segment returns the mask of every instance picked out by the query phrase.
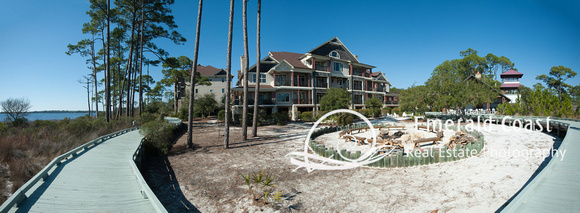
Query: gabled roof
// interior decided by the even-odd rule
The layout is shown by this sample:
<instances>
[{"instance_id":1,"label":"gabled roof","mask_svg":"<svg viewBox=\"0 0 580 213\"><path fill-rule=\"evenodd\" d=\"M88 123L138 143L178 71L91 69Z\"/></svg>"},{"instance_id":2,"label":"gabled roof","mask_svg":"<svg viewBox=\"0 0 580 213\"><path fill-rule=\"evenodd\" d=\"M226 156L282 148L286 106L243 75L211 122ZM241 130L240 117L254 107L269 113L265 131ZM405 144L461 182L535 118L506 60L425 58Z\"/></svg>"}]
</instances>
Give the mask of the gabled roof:
<instances>
[{"instance_id":1,"label":"gabled roof","mask_svg":"<svg viewBox=\"0 0 580 213\"><path fill-rule=\"evenodd\" d=\"M223 75L226 75L225 70L216 68L210 65L204 66L200 64L197 65L197 69L196 71L202 76L211 76L221 74L219 73L223 71ZM190 74L193 70L194 69L190 69Z\"/></svg>"},{"instance_id":2,"label":"gabled roof","mask_svg":"<svg viewBox=\"0 0 580 213\"><path fill-rule=\"evenodd\" d=\"M490 85L476 78L475 75L471 74L473 75L468 76L464 81L468 81L466 80L472 79L478 82L480 82L487 86L495 92L499 94L502 97L508 99L506 100L511 100L510 98L506 96L500 91L496 89Z\"/></svg>"},{"instance_id":3,"label":"gabled roof","mask_svg":"<svg viewBox=\"0 0 580 213\"><path fill-rule=\"evenodd\" d=\"M336 37L335 37L331 39L313 49L307 52L314 55L329 56L330 52L335 51L339 53L340 59L346 60L354 62L359 63L359 62L356 56L350 52L344 44Z\"/></svg>"},{"instance_id":4,"label":"gabled roof","mask_svg":"<svg viewBox=\"0 0 580 213\"><path fill-rule=\"evenodd\" d=\"M521 76L519 77L523 76L523 74L517 71L513 70L509 70L505 72L499 75L502 76Z\"/></svg>"},{"instance_id":5,"label":"gabled roof","mask_svg":"<svg viewBox=\"0 0 580 213\"><path fill-rule=\"evenodd\" d=\"M307 66L299 59L299 58L304 55L299 53L285 52L269 52L270 56L279 63L280 62L284 60L285 60L291 65L295 68L312 69Z\"/></svg>"}]
</instances>

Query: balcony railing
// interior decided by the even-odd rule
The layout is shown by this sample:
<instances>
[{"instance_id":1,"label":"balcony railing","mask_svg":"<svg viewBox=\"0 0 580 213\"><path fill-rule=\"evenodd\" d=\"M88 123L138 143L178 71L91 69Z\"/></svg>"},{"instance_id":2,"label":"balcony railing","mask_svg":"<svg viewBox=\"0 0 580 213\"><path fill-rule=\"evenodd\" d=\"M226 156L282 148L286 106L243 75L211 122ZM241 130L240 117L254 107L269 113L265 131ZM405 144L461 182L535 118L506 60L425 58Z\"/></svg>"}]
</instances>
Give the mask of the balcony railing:
<instances>
[{"instance_id":1,"label":"balcony railing","mask_svg":"<svg viewBox=\"0 0 580 213\"><path fill-rule=\"evenodd\" d=\"M362 90L362 86L359 86L355 85L354 88L354 90Z\"/></svg>"},{"instance_id":2,"label":"balcony railing","mask_svg":"<svg viewBox=\"0 0 580 213\"><path fill-rule=\"evenodd\" d=\"M327 88L328 84L325 82L323 83L317 83L315 84L317 88Z\"/></svg>"},{"instance_id":3,"label":"balcony railing","mask_svg":"<svg viewBox=\"0 0 580 213\"><path fill-rule=\"evenodd\" d=\"M384 104L391 105L398 105L398 101L385 101Z\"/></svg>"},{"instance_id":4,"label":"balcony railing","mask_svg":"<svg viewBox=\"0 0 580 213\"><path fill-rule=\"evenodd\" d=\"M384 89L385 88L376 88L372 91L379 92L385 92Z\"/></svg>"},{"instance_id":5,"label":"balcony railing","mask_svg":"<svg viewBox=\"0 0 580 213\"><path fill-rule=\"evenodd\" d=\"M298 80L294 81L294 86L297 87L307 87L308 85L308 81L309 83L310 79L306 79L302 81L300 80Z\"/></svg>"},{"instance_id":6,"label":"balcony railing","mask_svg":"<svg viewBox=\"0 0 580 213\"><path fill-rule=\"evenodd\" d=\"M311 100L312 99L305 99L307 98L303 99L302 98L300 99L293 99L292 102L294 104L307 104L312 103Z\"/></svg>"},{"instance_id":7,"label":"balcony railing","mask_svg":"<svg viewBox=\"0 0 580 213\"><path fill-rule=\"evenodd\" d=\"M260 99L259 98L258 105L275 105L276 103L276 101L271 99L267 99L265 100ZM233 105L243 105L243 99L236 99L233 101ZM253 105L254 103L254 99L248 99L248 105Z\"/></svg>"},{"instance_id":8,"label":"balcony railing","mask_svg":"<svg viewBox=\"0 0 580 213\"><path fill-rule=\"evenodd\" d=\"M275 86L292 86L292 81L288 80L284 81L277 81L275 82ZM306 80L302 81L295 81L293 86L306 87L308 87L308 81Z\"/></svg>"},{"instance_id":9,"label":"balcony railing","mask_svg":"<svg viewBox=\"0 0 580 213\"><path fill-rule=\"evenodd\" d=\"M322 71L327 71L328 67L329 66L315 66L315 70Z\"/></svg>"}]
</instances>

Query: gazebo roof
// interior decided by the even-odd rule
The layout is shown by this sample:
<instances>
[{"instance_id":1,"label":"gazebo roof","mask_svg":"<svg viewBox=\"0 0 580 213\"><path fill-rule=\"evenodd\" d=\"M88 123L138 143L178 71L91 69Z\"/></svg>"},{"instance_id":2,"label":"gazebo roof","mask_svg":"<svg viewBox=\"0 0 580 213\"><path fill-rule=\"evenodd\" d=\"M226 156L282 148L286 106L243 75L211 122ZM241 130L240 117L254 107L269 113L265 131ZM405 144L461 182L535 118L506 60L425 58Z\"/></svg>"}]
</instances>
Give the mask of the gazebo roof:
<instances>
[{"instance_id":1,"label":"gazebo roof","mask_svg":"<svg viewBox=\"0 0 580 213\"><path fill-rule=\"evenodd\" d=\"M513 70L509 70L505 72L500 75L501 76L521 76L519 77L523 76L523 74L517 71Z\"/></svg>"}]
</instances>

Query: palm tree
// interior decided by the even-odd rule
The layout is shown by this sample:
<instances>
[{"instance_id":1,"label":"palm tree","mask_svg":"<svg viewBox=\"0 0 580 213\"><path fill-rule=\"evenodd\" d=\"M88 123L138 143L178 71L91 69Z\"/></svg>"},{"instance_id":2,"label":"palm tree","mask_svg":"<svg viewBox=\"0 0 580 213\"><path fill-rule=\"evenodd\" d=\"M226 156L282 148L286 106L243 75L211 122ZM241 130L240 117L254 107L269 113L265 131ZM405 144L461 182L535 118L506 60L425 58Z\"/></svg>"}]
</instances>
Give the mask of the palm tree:
<instances>
[{"instance_id":1,"label":"palm tree","mask_svg":"<svg viewBox=\"0 0 580 213\"><path fill-rule=\"evenodd\" d=\"M260 55L261 57L260 50L260 31L261 9L261 0L258 0L257 11L257 53L256 74L256 81L254 95L254 101L253 122L253 128L252 135L253 137L257 137L257 127L258 111L258 107L259 101L258 103L259 95L260 73Z\"/></svg>"},{"instance_id":2,"label":"palm tree","mask_svg":"<svg viewBox=\"0 0 580 213\"><path fill-rule=\"evenodd\" d=\"M234 0L231 0L230 7L229 27L228 36L227 59L227 86L225 102L225 136L224 140L225 144L225 148L229 148L229 143L230 111L230 103L231 91L230 93L231 87L231 66L232 44L233 27L234 7Z\"/></svg>"},{"instance_id":3,"label":"palm tree","mask_svg":"<svg viewBox=\"0 0 580 213\"><path fill-rule=\"evenodd\" d=\"M244 57L242 58L243 62L242 61L243 77L243 102L242 123L242 136L244 141L248 140L247 139L247 135L248 103L248 62L248 49L247 26L247 4L248 0L244 0L243 9L243 27L244 49Z\"/></svg>"},{"instance_id":4,"label":"palm tree","mask_svg":"<svg viewBox=\"0 0 580 213\"><path fill-rule=\"evenodd\" d=\"M199 46L200 30L203 0L199 0L197 23L196 35L194 55L192 71L190 82L190 92L189 108L188 119L188 129L187 144L188 148L193 148L192 136L192 132L193 110L194 100L195 78L197 69L198 52Z\"/></svg>"}]
</instances>

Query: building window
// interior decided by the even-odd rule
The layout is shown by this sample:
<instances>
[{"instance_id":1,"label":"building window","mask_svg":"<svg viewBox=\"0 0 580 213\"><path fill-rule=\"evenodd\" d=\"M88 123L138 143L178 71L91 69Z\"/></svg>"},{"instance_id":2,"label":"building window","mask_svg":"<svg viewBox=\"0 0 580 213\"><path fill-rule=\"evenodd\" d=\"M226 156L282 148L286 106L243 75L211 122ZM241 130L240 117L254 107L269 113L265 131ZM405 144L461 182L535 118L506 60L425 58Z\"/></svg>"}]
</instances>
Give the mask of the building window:
<instances>
[{"instance_id":1,"label":"building window","mask_svg":"<svg viewBox=\"0 0 580 213\"><path fill-rule=\"evenodd\" d=\"M198 93L198 89L196 89L195 91L196 95Z\"/></svg>"},{"instance_id":2,"label":"building window","mask_svg":"<svg viewBox=\"0 0 580 213\"><path fill-rule=\"evenodd\" d=\"M222 82L225 82L225 78L222 78Z\"/></svg>"},{"instance_id":3,"label":"building window","mask_svg":"<svg viewBox=\"0 0 580 213\"><path fill-rule=\"evenodd\" d=\"M340 57L337 51L331 51L329 55L331 57L336 58L340 58Z\"/></svg>"},{"instance_id":4,"label":"building window","mask_svg":"<svg viewBox=\"0 0 580 213\"><path fill-rule=\"evenodd\" d=\"M315 69L318 70L326 71L327 69L327 64L326 62L316 61L315 64Z\"/></svg>"},{"instance_id":5,"label":"building window","mask_svg":"<svg viewBox=\"0 0 580 213\"><path fill-rule=\"evenodd\" d=\"M222 93L225 93L225 89L223 87L222 89Z\"/></svg>"},{"instance_id":6,"label":"building window","mask_svg":"<svg viewBox=\"0 0 580 213\"><path fill-rule=\"evenodd\" d=\"M334 65L333 68L334 71L342 71L343 67L343 64L341 63L336 62L332 65Z\"/></svg>"},{"instance_id":7,"label":"building window","mask_svg":"<svg viewBox=\"0 0 580 213\"><path fill-rule=\"evenodd\" d=\"M286 75L276 75L275 80L277 82L275 82L277 86L290 86L290 84L287 80L287 79Z\"/></svg>"},{"instance_id":8,"label":"building window","mask_svg":"<svg viewBox=\"0 0 580 213\"><path fill-rule=\"evenodd\" d=\"M289 96L290 98L289 93L277 93L276 96L276 101L279 102L288 102L290 101Z\"/></svg>"},{"instance_id":9,"label":"building window","mask_svg":"<svg viewBox=\"0 0 580 213\"><path fill-rule=\"evenodd\" d=\"M262 83L266 83L266 75L264 74L260 74L260 82ZM254 72L249 80L249 82L254 83L256 82L256 75Z\"/></svg>"},{"instance_id":10,"label":"building window","mask_svg":"<svg viewBox=\"0 0 580 213\"><path fill-rule=\"evenodd\" d=\"M214 90L210 89L210 93L214 92L212 91Z\"/></svg>"}]
</instances>

